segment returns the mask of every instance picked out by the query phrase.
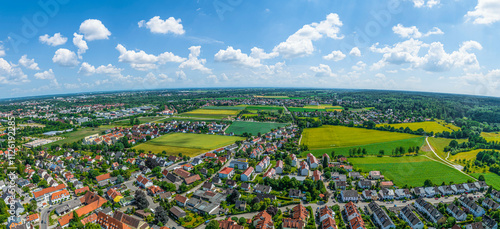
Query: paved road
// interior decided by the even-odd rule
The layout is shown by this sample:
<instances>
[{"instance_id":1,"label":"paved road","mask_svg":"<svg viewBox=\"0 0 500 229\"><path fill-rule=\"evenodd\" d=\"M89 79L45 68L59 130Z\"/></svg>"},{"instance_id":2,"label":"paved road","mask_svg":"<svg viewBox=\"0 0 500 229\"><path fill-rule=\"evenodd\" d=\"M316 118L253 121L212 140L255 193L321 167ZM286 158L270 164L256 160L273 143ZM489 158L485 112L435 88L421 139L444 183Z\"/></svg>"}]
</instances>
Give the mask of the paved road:
<instances>
[{"instance_id":1,"label":"paved road","mask_svg":"<svg viewBox=\"0 0 500 229\"><path fill-rule=\"evenodd\" d=\"M51 211L65 204L67 202L63 202L57 205L53 205L49 207L43 208L40 214L40 219L41 219L40 223L41 225L41 229L46 229L49 227L54 227L58 224L56 222L56 224L52 226L48 226L49 221L48 217L49 217ZM78 199L78 197L75 197L71 199L74 200ZM43 222L43 223L41 222L42 220ZM70 201L69 199L68 201Z\"/></svg>"}]
</instances>

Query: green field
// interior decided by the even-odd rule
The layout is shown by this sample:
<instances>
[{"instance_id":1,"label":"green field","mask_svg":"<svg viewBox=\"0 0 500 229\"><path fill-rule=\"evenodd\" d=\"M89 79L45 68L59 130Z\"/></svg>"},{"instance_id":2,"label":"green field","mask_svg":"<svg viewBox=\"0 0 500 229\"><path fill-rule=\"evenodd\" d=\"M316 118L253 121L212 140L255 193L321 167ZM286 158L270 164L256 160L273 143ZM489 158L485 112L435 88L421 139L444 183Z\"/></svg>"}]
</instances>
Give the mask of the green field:
<instances>
[{"instance_id":1,"label":"green field","mask_svg":"<svg viewBox=\"0 0 500 229\"><path fill-rule=\"evenodd\" d=\"M385 155L391 155L392 150L393 150L397 147L403 147L406 149L417 146L421 147L425 141L425 137L418 137L414 138L400 140L370 144L354 146L333 148L319 149L308 151L302 154L304 157L307 153L311 153L314 155L319 157L325 153L329 154L333 151L335 151L336 155L340 155L349 156L349 149L354 149L363 148L367 150L367 155L378 155L380 150L384 150Z\"/></svg>"},{"instance_id":2,"label":"green field","mask_svg":"<svg viewBox=\"0 0 500 229\"><path fill-rule=\"evenodd\" d=\"M493 132L483 132L482 131L481 136L486 139L485 140L489 142L492 141L496 142L500 141L500 133L496 132L497 133Z\"/></svg>"},{"instance_id":3,"label":"green field","mask_svg":"<svg viewBox=\"0 0 500 229\"><path fill-rule=\"evenodd\" d=\"M284 109L283 107L279 106L246 106L246 109L249 110L260 110L264 111L273 110L280 110Z\"/></svg>"},{"instance_id":4,"label":"green field","mask_svg":"<svg viewBox=\"0 0 500 229\"><path fill-rule=\"evenodd\" d=\"M81 140L87 136L95 134L99 134L103 131L107 130L113 127L114 126L101 126L97 128L83 128L69 133L65 133L57 136L58 137L63 137L64 139L45 145L45 146L49 147L53 144L57 144L61 145L65 143L69 144Z\"/></svg>"},{"instance_id":5,"label":"green field","mask_svg":"<svg viewBox=\"0 0 500 229\"><path fill-rule=\"evenodd\" d=\"M340 126L330 126L326 125L321 127L304 129L301 144L307 145L311 150L328 148L343 147L367 145L377 143L395 141L420 137L415 135L400 133L374 130L359 128Z\"/></svg>"},{"instance_id":6,"label":"green field","mask_svg":"<svg viewBox=\"0 0 500 229\"><path fill-rule=\"evenodd\" d=\"M160 121L166 119L166 117L164 116L154 116L150 117L138 117L139 123L141 124L146 123L150 123ZM130 119L122 119L124 120L120 120L113 122L114 125L119 126L129 126L130 128Z\"/></svg>"},{"instance_id":7,"label":"green field","mask_svg":"<svg viewBox=\"0 0 500 229\"><path fill-rule=\"evenodd\" d=\"M182 153L188 156L195 156L205 152L225 146L229 145L239 140L244 140L244 138L231 136L201 134L179 133L171 133L133 147L133 149L139 150L142 149L146 152L158 153L165 151L170 155L177 155L178 153Z\"/></svg>"},{"instance_id":8,"label":"green field","mask_svg":"<svg viewBox=\"0 0 500 229\"><path fill-rule=\"evenodd\" d=\"M474 150L465 152L461 152L455 155L449 157L450 161L453 161L461 159L470 160L474 160L476 157L477 153L482 152L480 151L485 151L485 149L478 149Z\"/></svg>"},{"instance_id":9,"label":"green field","mask_svg":"<svg viewBox=\"0 0 500 229\"><path fill-rule=\"evenodd\" d=\"M412 130L416 131L421 128L425 131L428 132L434 132L434 133L446 131L451 132L457 128L459 128L455 126L456 128L452 128L450 124L446 126L437 122L433 121L428 121L424 122L405 123L391 124L380 124L376 127L389 126L393 127L397 129L401 128L405 128L407 127Z\"/></svg>"},{"instance_id":10,"label":"green field","mask_svg":"<svg viewBox=\"0 0 500 229\"><path fill-rule=\"evenodd\" d=\"M496 175L498 174L490 173L473 173L471 174L470 175L476 178L477 178L481 175L484 175L485 179L485 182L489 185L491 185L494 189L499 190L500 188L500 176Z\"/></svg>"},{"instance_id":11,"label":"green field","mask_svg":"<svg viewBox=\"0 0 500 229\"><path fill-rule=\"evenodd\" d=\"M201 109L218 110L243 110L246 108L243 106L206 106Z\"/></svg>"},{"instance_id":12,"label":"green field","mask_svg":"<svg viewBox=\"0 0 500 229\"><path fill-rule=\"evenodd\" d=\"M431 146L432 146L434 150L440 157L444 159L447 157L448 153L444 152L444 148L449 145L450 142L455 139L439 138L429 137L428 140ZM459 143L462 143L467 141L467 139L457 139L455 140Z\"/></svg>"},{"instance_id":13,"label":"green field","mask_svg":"<svg viewBox=\"0 0 500 229\"><path fill-rule=\"evenodd\" d=\"M455 169L438 162L433 161L423 156L405 156L401 157L381 157L348 158L349 160L354 166L356 168L362 169L365 173L374 170L379 171L388 179L393 181L395 185L401 186L405 185L414 186L423 186L425 179L429 179L435 184L440 184L443 182L449 183L451 180L455 183L462 183L471 178L463 174Z\"/></svg>"},{"instance_id":14,"label":"green field","mask_svg":"<svg viewBox=\"0 0 500 229\"><path fill-rule=\"evenodd\" d=\"M266 98L281 99L287 99L290 97L286 96L264 96L256 95L253 97L258 98Z\"/></svg>"},{"instance_id":15,"label":"green field","mask_svg":"<svg viewBox=\"0 0 500 229\"><path fill-rule=\"evenodd\" d=\"M237 116L240 112L242 110L238 109L232 108L230 109L198 109L180 114L181 117L204 118L215 119L220 119Z\"/></svg>"},{"instance_id":16,"label":"green field","mask_svg":"<svg viewBox=\"0 0 500 229\"><path fill-rule=\"evenodd\" d=\"M253 134L251 135L256 135L260 132L262 135L271 131L271 129L274 129L282 127L289 125L285 123L275 123L253 122L235 121L226 129L226 133L233 133L236 135L240 135L246 132Z\"/></svg>"},{"instance_id":17,"label":"green field","mask_svg":"<svg viewBox=\"0 0 500 229\"><path fill-rule=\"evenodd\" d=\"M307 105L303 107L288 107L288 110L294 112L305 112L324 111L341 111L344 109L340 106L335 106L322 104L320 105Z\"/></svg>"}]
</instances>

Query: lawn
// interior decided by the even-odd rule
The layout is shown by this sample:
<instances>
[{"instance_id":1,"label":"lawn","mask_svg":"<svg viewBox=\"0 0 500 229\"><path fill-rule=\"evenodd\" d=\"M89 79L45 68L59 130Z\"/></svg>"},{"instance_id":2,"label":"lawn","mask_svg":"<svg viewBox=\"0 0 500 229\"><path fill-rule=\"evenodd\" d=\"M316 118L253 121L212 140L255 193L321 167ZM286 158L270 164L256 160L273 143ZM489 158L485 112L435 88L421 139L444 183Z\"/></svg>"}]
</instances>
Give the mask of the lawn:
<instances>
[{"instance_id":1,"label":"lawn","mask_svg":"<svg viewBox=\"0 0 500 229\"><path fill-rule=\"evenodd\" d=\"M363 145L344 147L330 148L313 150L303 153L303 156L307 155L307 153L311 153L316 156L320 156L325 153L329 154L333 151L335 151L336 155L345 155L345 156L349 155L349 149L353 149L362 148L366 149L369 155L378 155L380 150L384 150L385 155L391 155L392 150L393 150L397 147L403 147L406 149L417 146L421 147L425 141L425 137L418 137L414 138L406 139L401 140L393 141Z\"/></svg>"},{"instance_id":2,"label":"lawn","mask_svg":"<svg viewBox=\"0 0 500 229\"><path fill-rule=\"evenodd\" d=\"M442 158L445 159L448 155L448 153L444 152L444 148L449 145L450 142L455 139L439 138L429 137L428 140L430 144L433 148L436 153ZM459 143L462 143L467 141L467 139L457 139L455 140Z\"/></svg>"},{"instance_id":3,"label":"lawn","mask_svg":"<svg viewBox=\"0 0 500 229\"><path fill-rule=\"evenodd\" d=\"M354 166L356 168L362 169L365 173L374 170L379 171L388 179L393 181L395 185L400 186L407 185L415 187L416 186L423 186L425 179L429 179L435 184L440 184L443 182L449 183L451 180L455 183L463 183L472 178L470 178L455 169L438 162L433 161L423 156L405 156L401 157L380 157L350 158L348 159Z\"/></svg>"},{"instance_id":4,"label":"lawn","mask_svg":"<svg viewBox=\"0 0 500 229\"><path fill-rule=\"evenodd\" d=\"M326 125L321 127L304 129L302 139L302 143L308 146L311 150L318 149L341 147L358 146L367 145L377 143L395 141L420 137L416 135L392 132L372 130L363 128L359 128L340 126L330 126Z\"/></svg>"},{"instance_id":5,"label":"lawn","mask_svg":"<svg viewBox=\"0 0 500 229\"><path fill-rule=\"evenodd\" d=\"M415 131L421 128L425 131L427 132L431 132L431 131L435 133L446 131L451 132L455 129L450 126L451 125L445 126L446 123L441 124L437 122L433 121L427 121L425 122L404 123L392 124L380 124L376 126L378 127L385 126L389 126L393 127L397 129L402 128L400 127L405 128L407 127L414 131Z\"/></svg>"},{"instance_id":6,"label":"lawn","mask_svg":"<svg viewBox=\"0 0 500 229\"><path fill-rule=\"evenodd\" d=\"M482 132L481 135L486 141L491 142L489 141L493 141L495 142L500 141L500 133L496 132Z\"/></svg>"},{"instance_id":7,"label":"lawn","mask_svg":"<svg viewBox=\"0 0 500 229\"><path fill-rule=\"evenodd\" d=\"M260 122L253 122L235 121L226 129L226 133L233 133L236 135L240 135L246 132L253 134L251 135L256 135L260 132L262 135L271 131L271 129L275 129L283 127L289 125L286 123L282 123Z\"/></svg>"},{"instance_id":8,"label":"lawn","mask_svg":"<svg viewBox=\"0 0 500 229\"><path fill-rule=\"evenodd\" d=\"M93 128L88 128L90 127L80 129L72 132L66 133L59 135L56 136L59 137L63 137L64 139L45 145L45 146L49 147L53 144L57 144L61 145L65 143L69 144L81 140L87 136L95 134L99 134L103 131L110 129L113 126L99 126L101 127Z\"/></svg>"},{"instance_id":9,"label":"lawn","mask_svg":"<svg viewBox=\"0 0 500 229\"><path fill-rule=\"evenodd\" d=\"M133 147L133 149L139 150L142 149L147 152L158 153L165 151L170 155L177 155L178 153L182 153L188 156L195 156L208 151L232 144L239 140L244 140L244 138L232 136L213 135L203 134L179 133L171 133L173 134L168 134Z\"/></svg>"},{"instance_id":10,"label":"lawn","mask_svg":"<svg viewBox=\"0 0 500 229\"><path fill-rule=\"evenodd\" d=\"M499 190L500 188L500 176L496 175L498 174L490 173L473 173L469 175L471 175L476 178L477 178L481 175L483 175L485 178L485 182L489 185L493 186L494 189Z\"/></svg>"}]
</instances>

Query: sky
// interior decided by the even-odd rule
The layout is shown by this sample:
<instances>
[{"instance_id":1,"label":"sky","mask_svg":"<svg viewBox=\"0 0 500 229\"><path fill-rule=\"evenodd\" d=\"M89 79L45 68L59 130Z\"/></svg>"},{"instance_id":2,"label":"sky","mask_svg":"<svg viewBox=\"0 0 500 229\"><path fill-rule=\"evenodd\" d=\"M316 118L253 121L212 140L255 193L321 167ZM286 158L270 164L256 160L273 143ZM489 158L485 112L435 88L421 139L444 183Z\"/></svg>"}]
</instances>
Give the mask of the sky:
<instances>
[{"instance_id":1,"label":"sky","mask_svg":"<svg viewBox=\"0 0 500 229\"><path fill-rule=\"evenodd\" d=\"M374 1L358 0L251 0L146 1L116 0L101 1L41 0L37 1L0 1L0 98L101 91L158 89L163 88L280 87L343 88L422 91L493 96L500 97L500 0L378 0Z\"/></svg>"}]
</instances>

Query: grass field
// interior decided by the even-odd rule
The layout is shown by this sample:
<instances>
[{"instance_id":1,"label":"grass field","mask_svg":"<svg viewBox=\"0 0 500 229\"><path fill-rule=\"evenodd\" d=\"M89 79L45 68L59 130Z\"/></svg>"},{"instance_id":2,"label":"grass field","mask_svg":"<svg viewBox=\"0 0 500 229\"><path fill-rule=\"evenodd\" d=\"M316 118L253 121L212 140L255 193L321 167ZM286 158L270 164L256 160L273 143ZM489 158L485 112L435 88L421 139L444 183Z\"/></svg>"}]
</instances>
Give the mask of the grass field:
<instances>
[{"instance_id":1,"label":"grass field","mask_svg":"<svg viewBox=\"0 0 500 229\"><path fill-rule=\"evenodd\" d=\"M176 155L179 153L183 153L183 155L191 156L195 156L207 151L219 148L224 146L229 145L239 140L243 140L245 138L230 136L213 135L201 134L179 133L171 133L133 147L133 149L139 150L142 149L147 152L158 153L165 151L170 155Z\"/></svg>"},{"instance_id":2,"label":"grass field","mask_svg":"<svg viewBox=\"0 0 500 229\"><path fill-rule=\"evenodd\" d=\"M420 136L415 135L392 132L372 130L368 129L340 126L330 126L326 125L321 127L304 129L301 144L305 144L311 149L318 149L340 147L344 147L366 145L377 143L394 141L419 137Z\"/></svg>"},{"instance_id":3,"label":"grass field","mask_svg":"<svg viewBox=\"0 0 500 229\"><path fill-rule=\"evenodd\" d=\"M138 119L140 124L146 123L150 123L158 121L160 121L166 118L165 116L155 116L151 117L139 117ZM130 123L130 119L122 119L124 120L120 120L113 122L114 125L121 126L131 126Z\"/></svg>"},{"instance_id":4,"label":"grass field","mask_svg":"<svg viewBox=\"0 0 500 229\"><path fill-rule=\"evenodd\" d=\"M245 106L206 106L201 109L218 110L244 110L245 108Z\"/></svg>"},{"instance_id":5,"label":"grass field","mask_svg":"<svg viewBox=\"0 0 500 229\"><path fill-rule=\"evenodd\" d=\"M446 126L437 122L433 121L427 121L425 122L404 123L392 124L381 124L377 125L377 127L386 126L391 126L397 129L402 128L400 127L405 128L407 127L412 130L415 131L421 128L425 131L428 132L434 132L434 133L446 131L451 132L455 129L451 128L450 125Z\"/></svg>"},{"instance_id":6,"label":"grass field","mask_svg":"<svg viewBox=\"0 0 500 229\"><path fill-rule=\"evenodd\" d=\"M83 128L69 133L65 133L57 136L59 137L63 137L64 139L45 145L45 146L49 147L53 144L57 144L61 145L65 143L69 143L68 144L79 141L87 136L95 134L100 133L113 127L114 126L100 126L102 127L94 128Z\"/></svg>"},{"instance_id":7,"label":"grass field","mask_svg":"<svg viewBox=\"0 0 500 229\"><path fill-rule=\"evenodd\" d=\"M335 106L324 104L322 104L317 106L315 105L307 105L303 107L288 107L289 111L296 112L305 112L324 111L341 111L344 109L340 106Z\"/></svg>"},{"instance_id":8,"label":"grass field","mask_svg":"<svg viewBox=\"0 0 500 229\"><path fill-rule=\"evenodd\" d=\"M289 125L285 123L271 123L257 122L253 122L235 121L226 129L226 133L230 133L232 132L236 135L240 135L246 132L253 134L251 135L256 135L260 132L262 135L271 131L271 129L274 129L282 127Z\"/></svg>"},{"instance_id":9,"label":"grass field","mask_svg":"<svg viewBox=\"0 0 500 229\"><path fill-rule=\"evenodd\" d=\"M279 106L247 106L246 109L249 110L261 110L265 111L272 110L280 110L284 109L283 107Z\"/></svg>"},{"instance_id":10,"label":"grass field","mask_svg":"<svg viewBox=\"0 0 500 229\"><path fill-rule=\"evenodd\" d=\"M481 175L483 175L485 178L485 182L489 185L493 186L494 189L499 190L500 188L500 176L496 175L498 174L490 173L473 173L469 175L471 175L476 178L477 178Z\"/></svg>"},{"instance_id":11,"label":"grass field","mask_svg":"<svg viewBox=\"0 0 500 229\"><path fill-rule=\"evenodd\" d=\"M493 132L482 132L481 135L486 141L491 142L489 141L493 141L495 142L500 141L500 133L496 132L497 133Z\"/></svg>"},{"instance_id":12,"label":"grass field","mask_svg":"<svg viewBox=\"0 0 500 229\"><path fill-rule=\"evenodd\" d=\"M428 140L430 144L433 148L436 153L442 158L445 159L448 155L448 153L444 152L444 148L449 145L450 142L455 139L439 138L429 137ZM455 140L459 143L462 143L467 141L467 139L457 139Z\"/></svg>"},{"instance_id":13,"label":"grass field","mask_svg":"<svg viewBox=\"0 0 500 229\"><path fill-rule=\"evenodd\" d=\"M180 116L187 117L204 118L223 119L221 118L233 117L237 116L240 112L241 111L238 107L238 109L231 108L233 109L198 109L180 114Z\"/></svg>"},{"instance_id":14,"label":"grass field","mask_svg":"<svg viewBox=\"0 0 500 229\"><path fill-rule=\"evenodd\" d=\"M485 149L478 149L474 150L465 152L462 152L452 156L450 156L449 160L452 161L458 160L460 159L471 160L476 158L477 153L482 152L480 151L485 151Z\"/></svg>"},{"instance_id":15,"label":"grass field","mask_svg":"<svg viewBox=\"0 0 500 229\"><path fill-rule=\"evenodd\" d=\"M395 183L395 185L402 186L406 184L410 186L423 186L425 179L429 179L435 184L440 184L443 182L449 183L451 180L455 183L462 183L468 181L469 177L452 168L437 162L431 160L423 156L406 156L402 157L381 157L349 158L349 161L353 164L355 168L359 168L366 172L374 170L380 171L384 176Z\"/></svg>"},{"instance_id":16,"label":"grass field","mask_svg":"<svg viewBox=\"0 0 500 229\"><path fill-rule=\"evenodd\" d=\"M333 151L335 151L336 155L345 155L345 156L349 155L349 149L353 149L362 148L366 149L369 155L378 155L380 150L384 150L385 155L391 155L392 150L393 150L397 147L403 147L406 149L417 146L421 147L424 143L425 139L424 137L418 137L414 138L406 139L401 140L393 141L363 145L344 147L330 148L313 150L303 153L303 156L307 155L307 153L311 153L318 157L325 153L329 154Z\"/></svg>"},{"instance_id":17,"label":"grass field","mask_svg":"<svg viewBox=\"0 0 500 229\"><path fill-rule=\"evenodd\" d=\"M290 97L286 96L264 96L256 95L253 97L258 98L267 98L282 99L286 99Z\"/></svg>"}]
</instances>

